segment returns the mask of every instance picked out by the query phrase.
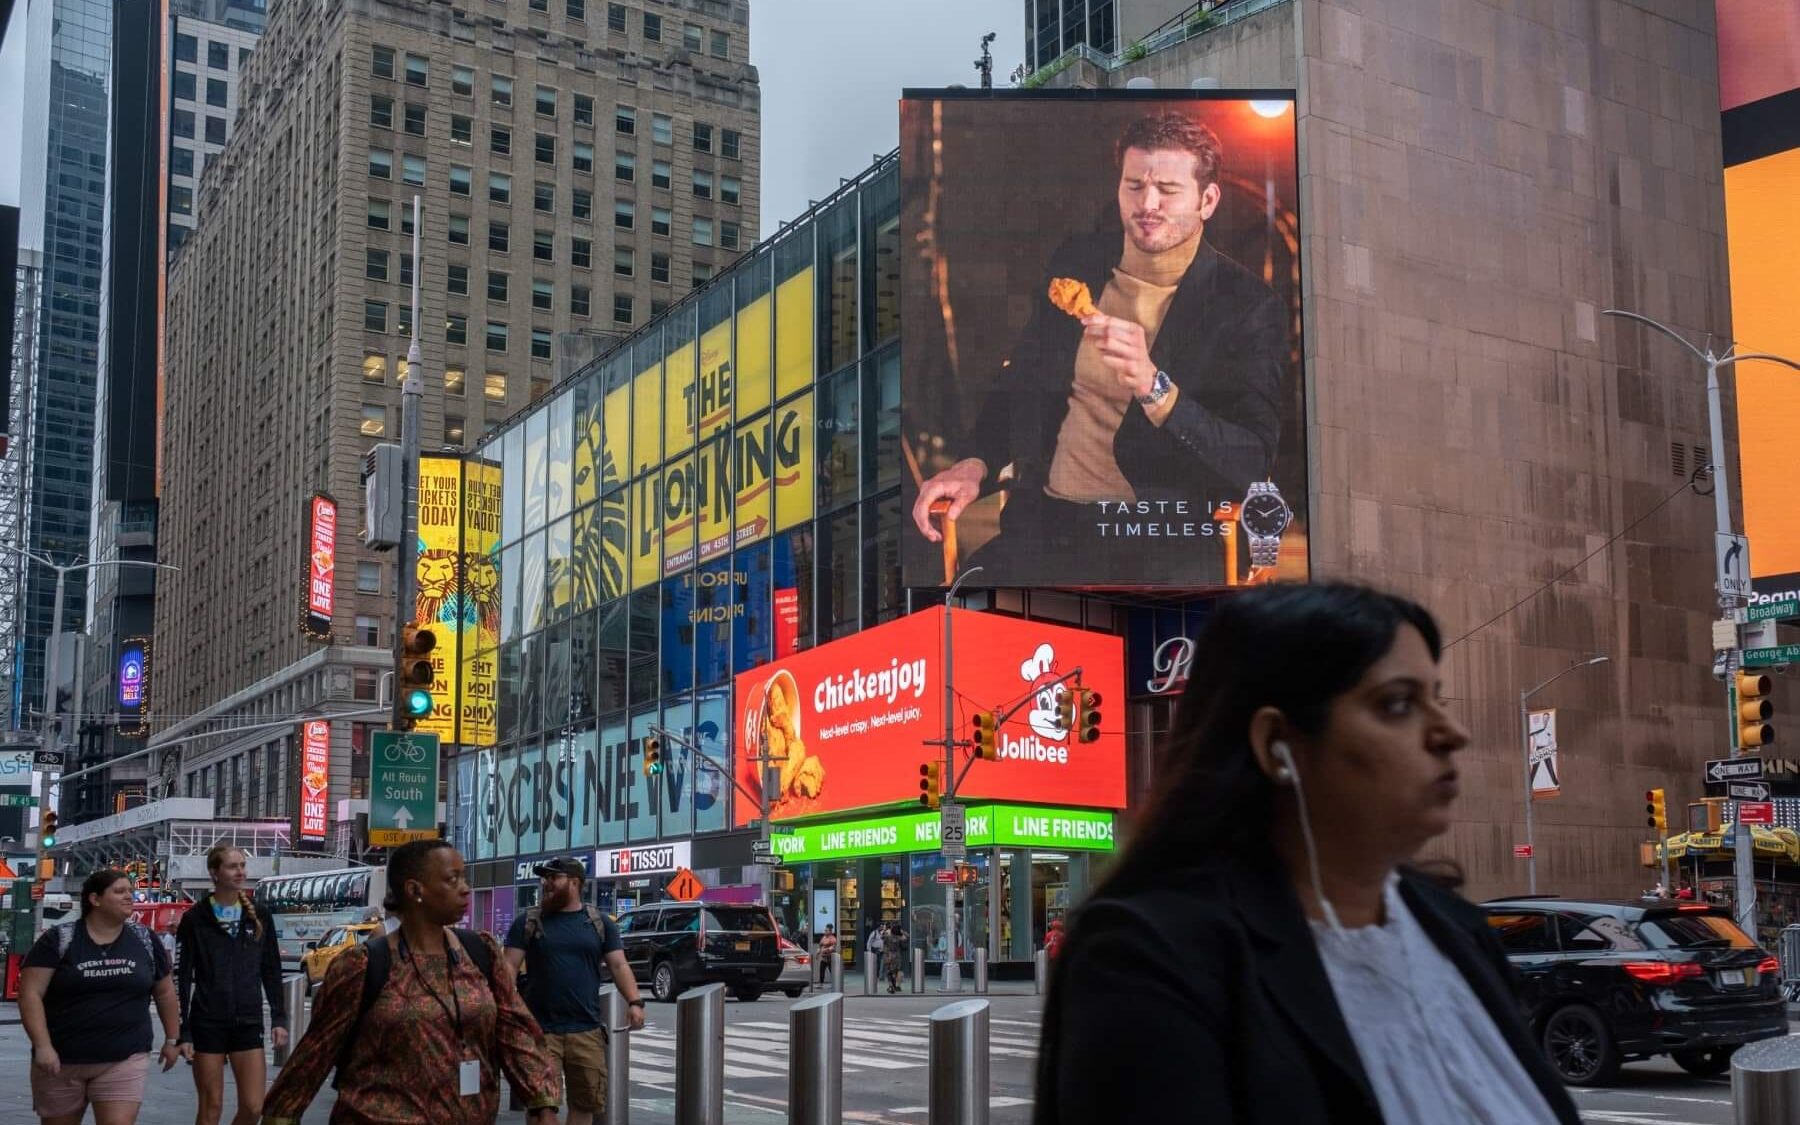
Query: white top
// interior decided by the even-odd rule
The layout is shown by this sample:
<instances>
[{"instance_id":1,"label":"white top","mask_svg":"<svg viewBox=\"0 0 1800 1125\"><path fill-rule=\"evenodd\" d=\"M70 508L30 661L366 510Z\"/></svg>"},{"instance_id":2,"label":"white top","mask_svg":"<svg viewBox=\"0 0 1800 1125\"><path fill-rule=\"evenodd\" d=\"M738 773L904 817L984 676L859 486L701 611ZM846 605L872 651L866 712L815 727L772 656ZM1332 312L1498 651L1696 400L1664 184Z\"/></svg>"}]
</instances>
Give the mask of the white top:
<instances>
[{"instance_id":1,"label":"white top","mask_svg":"<svg viewBox=\"0 0 1800 1125\"><path fill-rule=\"evenodd\" d=\"M1398 892L1398 877L1391 877L1384 892L1386 924L1339 930L1314 922L1314 934L1337 1002L1387 1125L1438 1125L1450 1121L1496 1125L1539 1125L1556 1117L1458 968L1443 954L1419 925Z\"/></svg>"}]
</instances>

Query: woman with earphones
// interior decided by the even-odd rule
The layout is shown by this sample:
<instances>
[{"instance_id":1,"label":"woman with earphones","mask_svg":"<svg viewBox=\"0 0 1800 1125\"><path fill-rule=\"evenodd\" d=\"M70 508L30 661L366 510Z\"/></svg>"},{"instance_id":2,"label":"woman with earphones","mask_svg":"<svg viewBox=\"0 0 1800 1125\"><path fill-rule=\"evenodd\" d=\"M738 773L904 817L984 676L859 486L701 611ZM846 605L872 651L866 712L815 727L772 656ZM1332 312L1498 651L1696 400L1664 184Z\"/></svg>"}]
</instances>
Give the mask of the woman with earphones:
<instances>
[{"instance_id":1,"label":"woman with earphones","mask_svg":"<svg viewBox=\"0 0 1800 1125\"><path fill-rule=\"evenodd\" d=\"M1522 1023L1505 960L1480 911L1408 865L1426 844L1449 829L1458 788L1456 754L1470 739L1440 697L1440 634L1429 612L1409 601L1348 584L1262 586L1219 601L1198 641L1190 676L1161 760L1158 798L1110 874L1076 914L1055 968L1043 1022L1034 1125L1110 1125L1119 1121L1531 1125L1580 1119Z\"/></svg>"}]
</instances>

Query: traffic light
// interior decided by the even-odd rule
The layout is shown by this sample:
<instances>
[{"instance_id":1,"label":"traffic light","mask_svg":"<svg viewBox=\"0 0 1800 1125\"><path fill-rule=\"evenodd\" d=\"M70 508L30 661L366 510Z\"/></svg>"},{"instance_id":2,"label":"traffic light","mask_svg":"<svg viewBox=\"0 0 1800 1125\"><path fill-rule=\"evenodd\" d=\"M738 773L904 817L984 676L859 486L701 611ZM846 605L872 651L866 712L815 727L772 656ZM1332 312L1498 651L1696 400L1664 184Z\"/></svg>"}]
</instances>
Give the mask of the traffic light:
<instances>
[{"instance_id":1,"label":"traffic light","mask_svg":"<svg viewBox=\"0 0 1800 1125\"><path fill-rule=\"evenodd\" d=\"M1077 720L1078 742L1089 743L1096 741L1100 735L1101 714L1098 709L1101 703L1101 695L1097 692L1085 689L1079 692L1080 697L1077 707Z\"/></svg>"},{"instance_id":2,"label":"traffic light","mask_svg":"<svg viewBox=\"0 0 1800 1125\"><path fill-rule=\"evenodd\" d=\"M1773 725L1767 721L1774 715L1773 702L1766 697L1772 688L1772 680L1768 675L1754 672L1739 672L1736 679L1738 701L1739 745L1745 749L1760 747L1771 743L1775 737Z\"/></svg>"},{"instance_id":3,"label":"traffic light","mask_svg":"<svg viewBox=\"0 0 1800 1125\"><path fill-rule=\"evenodd\" d=\"M58 823L58 813L53 810L47 809L42 812L39 837L40 849L46 850L55 846Z\"/></svg>"},{"instance_id":4,"label":"traffic light","mask_svg":"<svg viewBox=\"0 0 1800 1125\"><path fill-rule=\"evenodd\" d=\"M1655 830L1659 837L1668 835L1668 828L1666 808L1665 789L1656 788L1646 791L1646 809L1647 825Z\"/></svg>"},{"instance_id":5,"label":"traffic light","mask_svg":"<svg viewBox=\"0 0 1800 1125\"><path fill-rule=\"evenodd\" d=\"M991 711L977 713L974 718L974 731L975 757L985 760L997 760L999 755L997 737L997 714Z\"/></svg>"},{"instance_id":6,"label":"traffic light","mask_svg":"<svg viewBox=\"0 0 1800 1125\"><path fill-rule=\"evenodd\" d=\"M940 809L942 794L942 775L943 767L941 763L933 761L921 764L919 771L920 775L919 786L920 790L919 803L929 809Z\"/></svg>"},{"instance_id":7,"label":"traffic light","mask_svg":"<svg viewBox=\"0 0 1800 1125\"><path fill-rule=\"evenodd\" d=\"M429 655L436 648L436 635L431 629L412 624L402 626L401 650L396 675L396 690L399 695L399 716L395 725L398 730L409 731L415 728L417 720L430 716L433 709L431 690L436 675Z\"/></svg>"},{"instance_id":8,"label":"traffic light","mask_svg":"<svg viewBox=\"0 0 1800 1125\"><path fill-rule=\"evenodd\" d=\"M660 775L663 769L662 756L662 749L660 739L651 736L644 744L642 770L645 777L650 778Z\"/></svg>"},{"instance_id":9,"label":"traffic light","mask_svg":"<svg viewBox=\"0 0 1800 1125\"><path fill-rule=\"evenodd\" d=\"M1079 682L1067 686L1064 691L1059 694L1056 706L1056 721L1059 728L1066 732L1074 728L1075 697L1079 694Z\"/></svg>"}]
</instances>

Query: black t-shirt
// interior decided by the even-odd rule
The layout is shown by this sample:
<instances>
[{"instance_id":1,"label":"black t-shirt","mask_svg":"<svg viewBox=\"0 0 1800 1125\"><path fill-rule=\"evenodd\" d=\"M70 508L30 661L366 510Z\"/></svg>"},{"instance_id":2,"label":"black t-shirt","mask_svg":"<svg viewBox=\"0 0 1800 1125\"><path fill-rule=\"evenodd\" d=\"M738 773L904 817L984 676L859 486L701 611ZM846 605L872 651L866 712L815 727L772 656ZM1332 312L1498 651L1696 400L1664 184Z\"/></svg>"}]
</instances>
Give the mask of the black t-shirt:
<instances>
[{"instance_id":1,"label":"black t-shirt","mask_svg":"<svg viewBox=\"0 0 1800 1125\"><path fill-rule=\"evenodd\" d=\"M61 945L60 926L47 930L32 947L24 963L26 968L52 968L54 973L44 999L50 1040L63 1064L114 1063L149 1050L154 1043L150 1011L152 988L171 971L167 954L153 938L146 942L143 932L126 923L115 940L102 945L91 938L83 921L73 923L66 951Z\"/></svg>"},{"instance_id":2,"label":"black t-shirt","mask_svg":"<svg viewBox=\"0 0 1800 1125\"><path fill-rule=\"evenodd\" d=\"M522 949L526 956L525 1002L545 1032L561 1034L589 1031L603 1026L598 989L611 978L604 963L606 953L623 949L618 931L612 919L602 914L605 936L604 943L585 910L544 913L541 917L542 933L529 947L525 939L526 914L515 916L504 943L507 948Z\"/></svg>"}]
</instances>

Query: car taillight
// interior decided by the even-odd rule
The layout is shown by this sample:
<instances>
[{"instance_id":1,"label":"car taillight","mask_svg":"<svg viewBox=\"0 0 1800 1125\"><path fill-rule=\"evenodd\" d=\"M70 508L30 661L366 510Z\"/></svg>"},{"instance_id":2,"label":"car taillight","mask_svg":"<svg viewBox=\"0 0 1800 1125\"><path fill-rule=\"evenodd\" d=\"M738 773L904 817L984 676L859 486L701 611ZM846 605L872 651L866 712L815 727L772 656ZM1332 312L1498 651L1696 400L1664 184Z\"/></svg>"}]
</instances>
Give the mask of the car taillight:
<instances>
[{"instance_id":1,"label":"car taillight","mask_svg":"<svg viewBox=\"0 0 1800 1125\"><path fill-rule=\"evenodd\" d=\"M1687 913L1708 912L1714 908L1709 904L1699 903L1680 904L1677 908L1678 912Z\"/></svg>"},{"instance_id":2,"label":"car taillight","mask_svg":"<svg viewBox=\"0 0 1800 1125\"><path fill-rule=\"evenodd\" d=\"M1633 979L1654 984L1672 984L1684 979L1702 976L1704 971L1700 964L1693 962L1648 961L1644 962L1626 962L1622 967Z\"/></svg>"},{"instance_id":3,"label":"car taillight","mask_svg":"<svg viewBox=\"0 0 1800 1125\"><path fill-rule=\"evenodd\" d=\"M1758 963L1757 970L1759 974L1778 973L1781 971L1781 965L1779 959L1774 956L1768 956Z\"/></svg>"}]
</instances>

